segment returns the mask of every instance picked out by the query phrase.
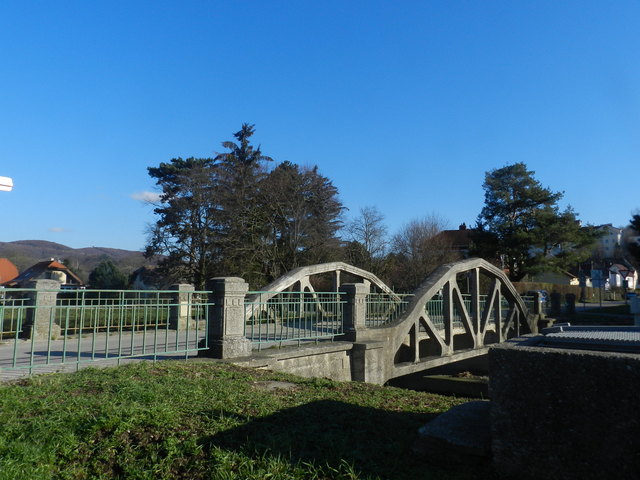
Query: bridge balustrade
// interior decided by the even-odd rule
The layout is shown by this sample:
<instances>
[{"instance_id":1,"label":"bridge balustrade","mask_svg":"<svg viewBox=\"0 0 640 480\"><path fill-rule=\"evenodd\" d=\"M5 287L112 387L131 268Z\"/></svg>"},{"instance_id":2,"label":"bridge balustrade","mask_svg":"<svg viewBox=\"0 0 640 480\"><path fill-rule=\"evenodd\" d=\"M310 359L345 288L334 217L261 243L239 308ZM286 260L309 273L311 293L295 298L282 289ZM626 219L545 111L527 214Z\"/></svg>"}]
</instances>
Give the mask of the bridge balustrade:
<instances>
[{"instance_id":1,"label":"bridge balustrade","mask_svg":"<svg viewBox=\"0 0 640 480\"><path fill-rule=\"evenodd\" d=\"M315 292L293 291L277 292L256 291L248 293L250 300L245 299L244 334L258 350L275 345L294 344L299 345L304 342L316 342L322 340L332 339L344 334L344 294L337 292Z\"/></svg>"},{"instance_id":2,"label":"bridge balustrade","mask_svg":"<svg viewBox=\"0 0 640 480\"><path fill-rule=\"evenodd\" d=\"M100 360L116 362L137 358L157 359L178 355L188 357L208 348L207 337L209 314L208 292L198 292L190 285L175 285L173 290L157 291L114 290L61 290L59 282L52 280L38 280L25 289L3 289L0 293L0 370L29 373L65 369Z\"/></svg>"}]
</instances>

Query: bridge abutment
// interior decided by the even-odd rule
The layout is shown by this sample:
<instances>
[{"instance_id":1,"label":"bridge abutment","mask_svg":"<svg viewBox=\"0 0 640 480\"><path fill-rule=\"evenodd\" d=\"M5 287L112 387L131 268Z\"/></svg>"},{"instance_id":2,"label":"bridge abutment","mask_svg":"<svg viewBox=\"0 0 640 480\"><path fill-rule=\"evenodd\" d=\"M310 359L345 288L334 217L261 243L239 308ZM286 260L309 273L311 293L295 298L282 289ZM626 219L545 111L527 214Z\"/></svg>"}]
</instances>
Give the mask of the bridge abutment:
<instances>
[{"instance_id":1,"label":"bridge abutment","mask_svg":"<svg viewBox=\"0 0 640 480\"><path fill-rule=\"evenodd\" d=\"M351 353L351 380L375 384L382 385L387 381L385 370L386 355L384 342L377 342L368 342L354 343Z\"/></svg>"}]
</instances>

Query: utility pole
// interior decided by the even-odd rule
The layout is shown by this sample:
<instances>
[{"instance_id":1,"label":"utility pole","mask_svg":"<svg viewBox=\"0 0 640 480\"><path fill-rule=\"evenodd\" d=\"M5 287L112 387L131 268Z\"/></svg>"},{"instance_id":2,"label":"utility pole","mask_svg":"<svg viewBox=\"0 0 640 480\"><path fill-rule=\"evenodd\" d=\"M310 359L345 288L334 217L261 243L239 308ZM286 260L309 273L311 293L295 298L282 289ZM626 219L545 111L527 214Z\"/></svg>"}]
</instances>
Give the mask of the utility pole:
<instances>
[{"instance_id":1,"label":"utility pole","mask_svg":"<svg viewBox=\"0 0 640 480\"><path fill-rule=\"evenodd\" d=\"M7 177L0 176L0 191L11 191L13 187L13 181L11 178Z\"/></svg>"}]
</instances>

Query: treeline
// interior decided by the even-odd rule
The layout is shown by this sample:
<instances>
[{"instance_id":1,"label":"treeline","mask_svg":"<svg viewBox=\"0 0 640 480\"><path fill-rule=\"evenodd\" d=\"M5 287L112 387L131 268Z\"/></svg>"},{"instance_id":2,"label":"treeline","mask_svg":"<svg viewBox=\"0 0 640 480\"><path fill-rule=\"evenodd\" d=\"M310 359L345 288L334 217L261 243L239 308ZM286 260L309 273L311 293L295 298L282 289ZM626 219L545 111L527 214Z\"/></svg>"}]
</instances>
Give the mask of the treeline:
<instances>
[{"instance_id":1,"label":"treeline","mask_svg":"<svg viewBox=\"0 0 640 480\"><path fill-rule=\"evenodd\" d=\"M383 216L373 207L368 207L345 223L345 209L331 180L320 174L317 167L303 167L288 161L277 163L250 142L255 130L253 125L246 124L234 135L235 140L221 143L227 151L212 158L175 158L147 170L160 189L160 200L155 208L156 222L150 229L145 255L151 257L162 255L158 269L167 282L187 281L203 289L207 279L216 276L240 276L249 282L253 289L263 286L296 267L332 261L344 261L375 273L400 290L411 289L421 282L428 273L443 261L451 258L451 251L445 244L434 249L433 239L442 229L444 222L434 217L414 221L389 241Z\"/></svg>"},{"instance_id":2,"label":"treeline","mask_svg":"<svg viewBox=\"0 0 640 480\"><path fill-rule=\"evenodd\" d=\"M147 170L160 189L160 199L155 208L156 222L150 229L145 256L164 255L159 262L159 273L169 282L187 281L203 289L207 279L217 276L240 276L249 282L252 288L260 288L296 267L324 262L340 260L373 272L398 291L412 291L438 266L466 255L481 257L503 268L514 282L538 272L569 270L588 258L600 233L596 227L582 226L572 208L559 209L558 203L564 194L542 186L523 162L488 171L484 178L485 201L475 225L469 229L469 241L465 249L453 248L451 235L443 234L447 223L433 213L410 222L393 235L389 235L382 214L374 207L365 207L345 221L345 209L331 180L320 174L317 167L303 167L288 161L278 163L250 143L255 127L245 123L231 141L221 143L226 151L211 158L175 158Z\"/></svg>"}]
</instances>

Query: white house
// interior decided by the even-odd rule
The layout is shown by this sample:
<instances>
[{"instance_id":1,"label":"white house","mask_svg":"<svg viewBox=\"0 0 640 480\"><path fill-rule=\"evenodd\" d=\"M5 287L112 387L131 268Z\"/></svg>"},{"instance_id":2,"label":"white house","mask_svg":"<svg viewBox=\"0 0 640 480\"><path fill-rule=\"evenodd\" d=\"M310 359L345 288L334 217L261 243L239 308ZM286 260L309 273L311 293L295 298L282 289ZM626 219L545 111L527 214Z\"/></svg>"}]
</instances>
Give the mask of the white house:
<instances>
[{"instance_id":1,"label":"white house","mask_svg":"<svg viewBox=\"0 0 640 480\"><path fill-rule=\"evenodd\" d=\"M635 289L638 284L638 272L634 269L632 267L616 263L609 268L609 276L608 281L610 287L624 287L624 280L627 280L627 289Z\"/></svg>"},{"instance_id":2,"label":"white house","mask_svg":"<svg viewBox=\"0 0 640 480\"><path fill-rule=\"evenodd\" d=\"M597 227L605 233L598 239L598 247L597 247L603 258L616 258L617 250L621 244L623 229L615 227L611 224L606 224Z\"/></svg>"}]
</instances>

